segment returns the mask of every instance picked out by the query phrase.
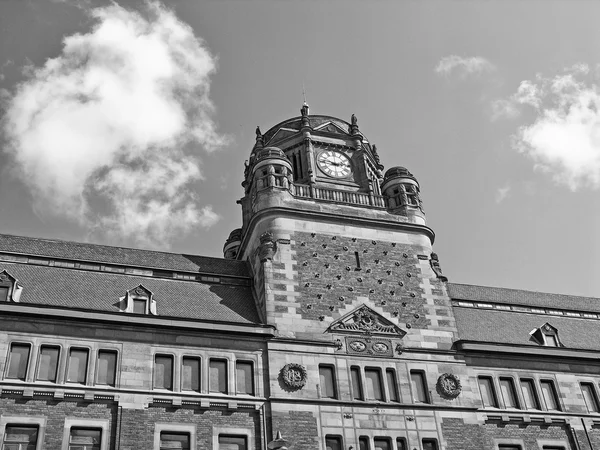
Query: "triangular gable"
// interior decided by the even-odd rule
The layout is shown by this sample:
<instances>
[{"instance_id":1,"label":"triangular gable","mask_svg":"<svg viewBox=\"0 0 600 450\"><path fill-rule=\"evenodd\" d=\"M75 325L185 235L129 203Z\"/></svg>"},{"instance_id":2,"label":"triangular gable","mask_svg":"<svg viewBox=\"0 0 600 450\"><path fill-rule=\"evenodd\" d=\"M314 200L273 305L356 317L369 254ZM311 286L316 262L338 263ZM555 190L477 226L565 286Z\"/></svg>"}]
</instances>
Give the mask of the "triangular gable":
<instances>
[{"instance_id":1,"label":"triangular gable","mask_svg":"<svg viewBox=\"0 0 600 450\"><path fill-rule=\"evenodd\" d=\"M269 141L268 144L283 140L298 133L298 131L296 130L282 128L278 130L277 131Z\"/></svg>"},{"instance_id":2,"label":"triangular gable","mask_svg":"<svg viewBox=\"0 0 600 450\"><path fill-rule=\"evenodd\" d=\"M328 122L314 129L314 131L326 132L334 134L342 134L347 136L349 135L348 131L336 125L336 124L332 122Z\"/></svg>"},{"instance_id":3,"label":"triangular gable","mask_svg":"<svg viewBox=\"0 0 600 450\"><path fill-rule=\"evenodd\" d=\"M398 337L402 337L407 333L392 322L370 308L364 304L345 315L331 324L326 332L365 334L372 335L385 335Z\"/></svg>"},{"instance_id":4,"label":"triangular gable","mask_svg":"<svg viewBox=\"0 0 600 450\"><path fill-rule=\"evenodd\" d=\"M150 299L152 296L152 292L141 284L136 287L127 291L127 294L131 296L138 297L145 297Z\"/></svg>"},{"instance_id":5,"label":"triangular gable","mask_svg":"<svg viewBox=\"0 0 600 450\"><path fill-rule=\"evenodd\" d=\"M4 301L8 301L19 302L20 298L23 288L19 285L18 280L7 271L3 269L0 273L0 286L3 287L4 293L1 300Z\"/></svg>"}]
</instances>

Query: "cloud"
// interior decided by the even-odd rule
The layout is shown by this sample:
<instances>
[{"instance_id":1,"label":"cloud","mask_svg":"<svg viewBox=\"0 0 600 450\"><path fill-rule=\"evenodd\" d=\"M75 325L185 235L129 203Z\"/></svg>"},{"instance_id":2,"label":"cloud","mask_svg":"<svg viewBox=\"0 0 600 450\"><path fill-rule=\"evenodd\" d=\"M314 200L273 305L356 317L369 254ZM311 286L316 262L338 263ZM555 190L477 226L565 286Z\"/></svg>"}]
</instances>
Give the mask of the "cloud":
<instances>
[{"instance_id":1,"label":"cloud","mask_svg":"<svg viewBox=\"0 0 600 450\"><path fill-rule=\"evenodd\" d=\"M483 73L494 71L495 67L491 62L480 56L464 58L456 55L451 55L442 58L435 68L435 72L440 75L448 76L455 72L459 77L464 79L468 76L477 76Z\"/></svg>"},{"instance_id":2,"label":"cloud","mask_svg":"<svg viewBox=\"0 0 600 450\"><path fill-rule=\"evenodd\" d=\"M511 186L508 183L501 187L496 190L495 200L498 205L500 203L507 198L511 190Z\"/></svg>"},{"instance_id":3,"label":"cloud","mask_svg":"<svg viewBox=\"0 0 600 450\"><path fill-rule=\"evenodd\" d=\"M600 88L587 78L590 69L584 64L578 64L553 77L545 77L538 75L534 81L526 80L521 83L517 92L510 98L513 103L530 107L535 114L533 121L520 127L513 139L513 146L533 161L535 168L549 174L556 182L567 186L573 191L586 187L596 189L600 188Z\"/></svg>"},{"instance_id":4,"label":"cloud","mask_svg":"<svg viewBox=\"0 0 600 450\"><path fill-rule=\"evenodd\" d=\"M6 102L2 126L7 141L6 150L12 155L16 172L32 191L36 209L46 215L60 216L79 223L101 237L155 247L166 247L173 236L188 232L196 227L209 227L219 219L209 204L203 205L197 196L199 181L203 179L199 157L202 150L210 152L223 146L228 140L218 132L213 119L214 107L209 97L210 79L216 68L216 60L193 30L160 4L149 2L142 13L125 9L116 4L88 10L94 24L89 32L64 37L62 54L39 67L29 66L23 69L26 80L17 87Z\"/></svg>"}]
</instances>

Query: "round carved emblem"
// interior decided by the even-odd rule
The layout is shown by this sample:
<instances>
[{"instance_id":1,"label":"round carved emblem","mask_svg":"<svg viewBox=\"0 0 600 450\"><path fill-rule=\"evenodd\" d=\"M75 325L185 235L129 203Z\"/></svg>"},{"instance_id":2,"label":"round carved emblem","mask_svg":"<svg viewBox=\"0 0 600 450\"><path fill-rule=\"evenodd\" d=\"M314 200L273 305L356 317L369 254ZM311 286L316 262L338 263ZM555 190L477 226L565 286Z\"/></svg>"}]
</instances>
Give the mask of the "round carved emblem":
<instances>
[{"instance_id":1,"label":"round carved emblem","mask_svg":"<svg viewBox=\"0 0 600 450\"><path fill-rule=\"evenodd\" d=\"M297 390L302 388L305 386L307 378L307 373L305 367L299 364L293 363L289 363L284 366L281 370L281 376L282 380L286 386L293 390Z\"/></svg>"},{"instance_id":2,"label":"round carved emblem","mask_svg":"<svg viewBox=\"0 0 600 450\"><path fill-rule=\"evenodd\" d=\"M460 395L462 388L459 378L455 375L450 373L444 373L439 377L437 381L436 388L437 392L443 397L449 399L454 399Z\"/></svg>"},{"instance_id":3,"label":"round carved emblem","mask_svg":"<svg viewBox=\"0 0 600 450\"><path fill-rule=\"evenodd\" d=\"M388 351L388 347L386 344L379 342L374 344L373 343L372 348L373 350L378 353L384 353Z\"/></svg>"},{"instance_id":4,"label":"round carved emblem","mask_svg":"<svg viewBox=\"0 0 600 450\"><path fill-rule=\"evenodd\" d=\"M366 345L363 342L359 341L354 341L349 344L349 345L351 349L357 352L361 352L365 350L366 349Z\"/></svg>"}]
</instances>

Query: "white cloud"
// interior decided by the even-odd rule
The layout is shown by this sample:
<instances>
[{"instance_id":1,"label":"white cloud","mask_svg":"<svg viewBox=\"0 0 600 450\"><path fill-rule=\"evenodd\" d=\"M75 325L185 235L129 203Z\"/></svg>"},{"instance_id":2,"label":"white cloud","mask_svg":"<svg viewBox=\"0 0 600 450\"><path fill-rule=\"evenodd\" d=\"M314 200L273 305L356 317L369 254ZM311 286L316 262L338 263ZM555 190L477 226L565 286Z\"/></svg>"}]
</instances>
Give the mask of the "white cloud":
<instances>
[{"instance_id":1,"label":"white cloud","mask_svg":"<svg viewBox=\"0 0 600 450\"><path fill-rule=\"evenodd\" d=\"M553 77L545 77L538 75L534 81L523 81L518 90L511 98L512 103L531 106L536 115L532 123L520 127L514 138L514 147L533 160L536 168L550 174L557 183L566 185L573 191L587 186L596 189L600 187L600 88L584 78L589 72L587 65L578 64Z\"/></svg>"},{"instance_id":2,"label":"white cloud","mask_svg":"<svg viewBox=\"0 0 600 450\"><path fill-rule=\"evenodd\" d=\"M491 102L491 120L494 121L502 118L513 119L519 117L521 113L519 109L513 101L504 99L497 99Z\"/></svg>"},{"instance_id":3,"label":"white cloud","mask_svg":"<svg viewBox=\"0 0 600 450\"><path fill-rule=\"evenodd\" d=\"M212 118L213 106L209 97L210 79L216 68L216 60L190 27L157 3L146 3L145 15L125 9L116 4L89 10L95 26L88 32L64 37L62 53L42 66L25 68L26 81L19 85L9 99L2 125L19 174L34 194L36 210L74 220L100 234L119 240L157 247L167 246L169 238L198 226L210 226L219 219L210 205L200 205L190 186L202 179L199 157L200 148L210 152L224 145L226 139L218 133Z\"/></svg>"},{"instance_id":4,"label":"white cloud","mask_svg":"<svg viewBox=\"0 0 600 450\"><path fill-rule=\"evenodd\" d=\"M457 73L459 77L464 78L470 75L479 75L485 72L490 72L495 70L495 66L485 58L477 56L464 58L456 55L451 55L442 58L435 68L435 72L440 75L448 76L453 73Z\"/></svg>"},{"instance_id":5,"label":"white cloud","mask_svg":"<svg viewBox=\"0 0 600 450\"><path fill-rule=\"evenodd\" d=\"M505 200L508 196L511 190L511 187L509 183L508 183L503 186L497 189L496 191L495 200L498 204Z\"/></svg>"}]
</instances>

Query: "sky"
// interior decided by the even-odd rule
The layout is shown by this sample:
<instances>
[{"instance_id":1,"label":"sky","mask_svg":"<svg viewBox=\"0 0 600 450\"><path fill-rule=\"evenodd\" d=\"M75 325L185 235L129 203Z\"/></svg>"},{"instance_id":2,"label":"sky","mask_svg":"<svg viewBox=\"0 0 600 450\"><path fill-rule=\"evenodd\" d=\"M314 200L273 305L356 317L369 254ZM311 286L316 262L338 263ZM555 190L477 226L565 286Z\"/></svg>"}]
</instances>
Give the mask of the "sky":
<instances>
[{"instance_id":1,"label":"sky","mask_svg":"<svg viewBox=\"0 0 600 450\"><path fill-rule=\"evenodd\" d=\"M600 89L598 85L600 70L600 3L585 1L313 1L174 0L161 3L149 1L0 0L0 233L71 240L222 257L222 246L230 231L240 226L243 166L253 146L256 125L265 131L280 121L299 115L304 89L311 113L348 118L355 113L362 133L377 147L384 166L406 166L419 180L428 224L436 233L435 249L449 281L600 297L596 276L600 271Z\"/></svg>"}]
</instances>

